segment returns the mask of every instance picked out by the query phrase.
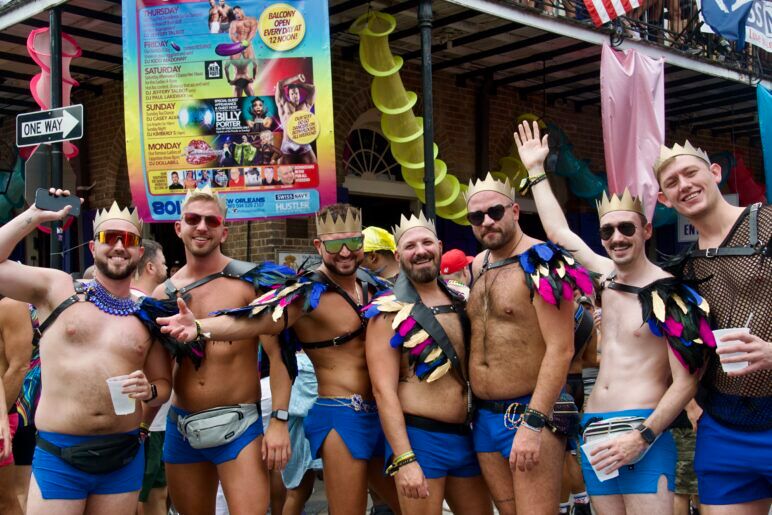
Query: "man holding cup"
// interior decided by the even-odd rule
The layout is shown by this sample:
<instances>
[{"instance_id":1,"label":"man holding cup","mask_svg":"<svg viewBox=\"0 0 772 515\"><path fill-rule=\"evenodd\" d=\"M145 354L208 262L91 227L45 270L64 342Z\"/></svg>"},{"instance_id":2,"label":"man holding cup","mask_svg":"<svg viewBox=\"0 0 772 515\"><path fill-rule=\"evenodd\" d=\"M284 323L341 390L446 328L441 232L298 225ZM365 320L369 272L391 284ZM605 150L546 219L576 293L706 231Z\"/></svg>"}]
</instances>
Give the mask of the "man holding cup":
<instances>
[{"instance_id":1,"label":"man holding cup","mask_svg":"<svg viewBox=\"0 0 772 515\"><path fill-rule=\"evenodd\" d=\"M695 463L700 498L704 513L713 514L733 513L767 514L772 500L772 302L772 207L757 204L743 208L730 205L722 196L719 187L722 176L720 164L711 163L707 153L686 141L684 145L663 146L654 170L660 185L659 200L688 219L699 232L698 242L681 256L675 270L687 277L706 278L699 288L711 304L711 313L721 331L717 331L718 354L711 357L701 382L697 400L704 412L698 424Z\"/></svg>"},{"instance_id":2,"label":"man holding cup","mask_svg":"<svg viewBox=\"0 0 772 515\"><path fill-rule=\"evenodd\" d=\"M89 243L97 268L95 281L76 290L69 274L58 270L25 266L7 259L13 248L40 224L67 217L69 206L59 211L47 211L33 206L0 228L0 294L36 305L42 320L40 350L43 382L35 422L39 431L37 448L33 461L27 513L102 513L131 514L136 509L137 495L141 485L144 459L139 442L138 431L142 410L136 408L136 400L159 406L167 399L171 389L168 355L155 341L152 318L130 294L130 281L143 250L141 246L141 223L136 214L113 203L111 209L98 211L94 224L94 240ZM128 415L117 415L106 380L116 376L126 376L118 395L129 395L134 408ZM54 196L67 196L68 192L50 190Z\"/></svg>"},{"instance_id":3,"label":"man holding cup","mask_svg":"<svg viewBox=\"0 0 772 515\"><path fill-rule=\"evenodd\" d=\"M599 513L637 513L644 509L654 513L672 513L676 451L668 426L694 395L706 346L713 343L707 319L707 306L691 286L665 272L646 258L645 246L652 233L652 225L647 221L641 201L626 190L622 195L604 195L598 206L601 239L608 258L598 255L577 235L570 230L562 209L549 186L543 166L548 153L547 136L541 139L538 124L522 123L514 135L520 158L530 174L524 186L531 189L541 221L550 239L574 251L577 261L600 276L604 288L602 292L603 317L601 323L603 338L603 355L595 387L587 402L583 419L582 473L595 510Z\"/></svg>"}]
</instances>

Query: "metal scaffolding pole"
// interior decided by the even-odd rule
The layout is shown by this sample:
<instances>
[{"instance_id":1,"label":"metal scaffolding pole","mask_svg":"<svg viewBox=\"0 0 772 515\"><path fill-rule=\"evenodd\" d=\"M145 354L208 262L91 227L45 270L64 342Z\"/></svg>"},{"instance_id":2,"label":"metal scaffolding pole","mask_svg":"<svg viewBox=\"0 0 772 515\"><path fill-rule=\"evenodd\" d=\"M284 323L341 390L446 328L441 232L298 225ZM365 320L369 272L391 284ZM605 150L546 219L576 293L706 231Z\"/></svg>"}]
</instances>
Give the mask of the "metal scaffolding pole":
<instances>
[{"instance_id":1,"label":"metal scaffolding pole","mask_svg":"<svg viewBox=\"0 0 772 515\"><path fill-rule=\"evenodd\" d=\"M424 167L425 201L425 216L431 220L435 220L435 190L434 186L435 178L434 170L433 133L433 112L432 73L432 11L431 0L421 0L418 9L418 25L420 29L422 66L423 115Z\"/></svg>"},{"instance_id":2,"label":"metal scaffolding pole","mask_svg":"<svg viewBox=\"0 0 772 515\"><path fill-rule=\"evenodd\" d=\"M51 66L51 102L50 109L62 107L62 56L61 29L61 12L59 7L54 7L49 11ZM61 188L63 184L63 142L51 143L51 186L55 188ZM58 221L51 224L50 247L50 268L62 270L61 243L59 239L58 229L62 223Z\"/></svg>"}]
</instances>

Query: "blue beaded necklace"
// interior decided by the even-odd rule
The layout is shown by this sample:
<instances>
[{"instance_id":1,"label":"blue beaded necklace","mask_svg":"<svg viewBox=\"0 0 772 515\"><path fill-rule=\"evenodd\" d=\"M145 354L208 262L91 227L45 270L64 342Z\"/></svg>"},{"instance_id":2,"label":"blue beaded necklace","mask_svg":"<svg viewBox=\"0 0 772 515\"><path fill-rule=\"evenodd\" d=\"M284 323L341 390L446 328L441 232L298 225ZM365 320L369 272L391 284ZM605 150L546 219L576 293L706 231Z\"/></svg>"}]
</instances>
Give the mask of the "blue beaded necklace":
<instances>
[{"instance_id":1,"label":"blue beaded necklace","mask_svg":"<svg viewBox=\"0 0 772 515\"><path fill-rule=\"evenodd\" d=\"M131 296L123 298L117 297L112 294L98 281L94 280L89 286L86 293L86 300L92 303L102 311L109 314L120 316L127 316L135 314L140 308L140 304L131 298Z\"/></svg>"}]
</instances>

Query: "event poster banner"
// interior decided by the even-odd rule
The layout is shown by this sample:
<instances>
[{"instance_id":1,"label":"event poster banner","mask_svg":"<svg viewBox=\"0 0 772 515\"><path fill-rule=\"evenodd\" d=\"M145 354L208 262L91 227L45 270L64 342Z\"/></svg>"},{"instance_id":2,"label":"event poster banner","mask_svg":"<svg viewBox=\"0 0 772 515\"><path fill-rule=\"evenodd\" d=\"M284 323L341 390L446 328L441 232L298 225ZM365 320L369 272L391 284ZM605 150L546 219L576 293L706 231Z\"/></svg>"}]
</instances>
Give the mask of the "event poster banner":
<instances>
[{"instance_id":1,"label":"event poster banner","mask_svg":"<svg viewBox=\"0 0 772 515\"><path fill-rule=\"evenodd\" d=\"M124 87L127 158L132 197L143 221L178 221L186 189L209 186L227 198L229 221L308 214L335 201L336 188L328 15L327 0L273 2L265 0L123 0Z\"/></svg>"}]
</instances>

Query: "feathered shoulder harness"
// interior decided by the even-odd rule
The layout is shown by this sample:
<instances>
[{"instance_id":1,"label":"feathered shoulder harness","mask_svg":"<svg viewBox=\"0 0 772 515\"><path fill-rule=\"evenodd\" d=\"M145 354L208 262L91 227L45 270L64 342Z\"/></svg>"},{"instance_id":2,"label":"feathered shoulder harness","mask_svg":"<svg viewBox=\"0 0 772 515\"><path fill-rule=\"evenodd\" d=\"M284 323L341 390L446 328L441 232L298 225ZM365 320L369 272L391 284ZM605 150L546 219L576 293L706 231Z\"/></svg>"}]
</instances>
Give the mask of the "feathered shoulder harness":
<instances>
[{"instance_id":1,"label":"feathered shoulder harness","mask_svg":"<svg viewBox=\"0 0 772 515\"><path fill-rule=\"evenodd\" d=\"M394 334L390 341L391 346L408 354L408 363L420 381L432 382L442 377L452 368L456 369L462 381L467 381L459 358L448 337L435 315L442 313L456 312L461 318L466 347L469 342L469 324L465 312L465 303L463 293L454 289L440 279L438 283L451 300L451 304L441 306L429 307L423 304L409 279L403 273L398 279L393 290L385 292L363 308L364 316L368 319L384 314L395 314L392 324Z\"/></svg>"},{"instance_id":2,"label":"feathered shoulder harness","mask_svg":"<svg viewBox=\"0 0 772 515\"><path fill-rule=\"evenodd\" d=\"M659 279L643 287L635 287L615 281L614 273L606 279L606 287L615 290L637 295L642 309L642 319L656 337L665 337L680 363L692 374L704 365L704 352L708 346L715 349L716 345L709 319L709 307L707 301L697 293L695 281L671 277Z\"/></svg>"},{"instance_id":3,"label":"feathered shoulder harness","mask_svg":"<svg viewBox=\"0 0 772 515\"><path fill-rule=\"evenodd\" d=\"M593 283L591 273L581 265L577 263L570 252L557 244L548 241L534 245L522 253L493 263L489 263L490 251L486 253L482 267L482 274L493 269L518 263L522 269L525 277L525 282L530 291L531 301L537 292L545 302L559 307L561 298L571 302L573 298L573 292L576 288L586 295L593 295Z\"/></svg>"}]
</instances>

